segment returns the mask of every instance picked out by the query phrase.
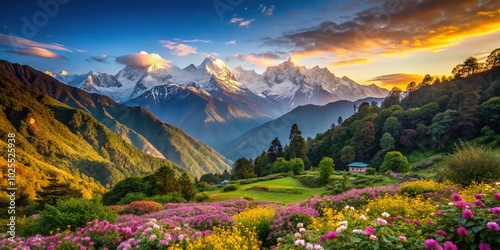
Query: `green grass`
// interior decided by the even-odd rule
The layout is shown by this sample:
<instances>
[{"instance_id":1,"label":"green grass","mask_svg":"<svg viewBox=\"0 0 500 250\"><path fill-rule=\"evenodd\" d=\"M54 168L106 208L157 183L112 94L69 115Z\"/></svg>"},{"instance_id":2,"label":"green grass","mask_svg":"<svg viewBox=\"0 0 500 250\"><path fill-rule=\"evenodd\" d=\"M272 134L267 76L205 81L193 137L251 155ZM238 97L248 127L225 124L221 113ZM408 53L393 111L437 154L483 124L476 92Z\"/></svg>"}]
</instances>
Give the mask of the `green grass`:
<instances>
[{"instance_id":1,"label":"green grass","mask_svg":"<svg viewBox=\"0 0 500 250\"><path fill-rule=\"evenodd\" d=\"M228 192L223 192L220 190L209 194L209 201L219 201L245 197L246 196L250 197L256 200L272 201L276 202L291 203L299 202L310 197L326 192L325 187L317 188L309 188L305 187L297 180L292 177L283 178L243 185L240 185L236 191ZM256 185L260 189L265 186L270 191L263 191L252 189Z\"/></svg>"}]
</instances>

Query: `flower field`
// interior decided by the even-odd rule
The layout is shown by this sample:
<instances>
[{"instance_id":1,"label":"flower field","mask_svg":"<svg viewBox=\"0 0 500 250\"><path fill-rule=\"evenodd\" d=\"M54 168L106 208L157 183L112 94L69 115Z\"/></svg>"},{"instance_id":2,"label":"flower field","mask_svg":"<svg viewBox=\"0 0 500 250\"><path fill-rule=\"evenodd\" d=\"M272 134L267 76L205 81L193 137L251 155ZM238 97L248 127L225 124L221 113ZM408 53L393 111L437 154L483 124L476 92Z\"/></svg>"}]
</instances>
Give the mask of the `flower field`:
<instances>
[{"instance_id":1,"label":"flower field","mask_svg":"<svg viewBox=\"0 0 500 250\"><path fill-rule=\"evenodd\" d=\"M500 184L474 184L465 189L461 189L451 184L436 183L432 181L418 181L388 186L353 189L335 196L313 197L298 203L288 205L239 199L220 202L200 203L167 204L159 211L146 214L121 214L115 222L91 220L85 227L70 231L71 226L65 231L57 230L55 234L47 236L38 235L25 238L16 237L14 242L8 240L7 235L0 236L0 249L219 249L449 249L500 249Z\"/></svg>"}]
</instances>

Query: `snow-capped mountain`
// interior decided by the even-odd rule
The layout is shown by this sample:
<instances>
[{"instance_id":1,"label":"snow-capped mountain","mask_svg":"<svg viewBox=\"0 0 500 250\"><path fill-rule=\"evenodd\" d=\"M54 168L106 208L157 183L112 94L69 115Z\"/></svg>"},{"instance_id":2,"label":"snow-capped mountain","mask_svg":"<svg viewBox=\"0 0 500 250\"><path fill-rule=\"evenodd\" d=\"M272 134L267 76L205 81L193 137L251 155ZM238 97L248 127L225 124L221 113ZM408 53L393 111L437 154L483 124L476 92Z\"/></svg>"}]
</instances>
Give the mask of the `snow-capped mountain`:
<instances>
[{"instance_id":1,"label":"snow-capped mountain","mask_svg":"<svg viewBox=\"0 0 500 250\"><path fill-rule=\"evenodd\" d=\"M324 105L331 102L341 100L346 100L353 101L369 97L375 97L379 98L387 96L388 91L374 85L368 86L361 85L357 83L345 76L341 78L337 77L326 68L320 68L318 65L310 69L300 65L291 57L288 60L277 66L268 67L266 71L261 75L253 71L245 70L241 67L237 67L234 72L236 79L247 86L253 92L261 96L273 99L291 108L307 104Z\"/></svg>"},{"instance_id":2,"label":"snow-capped mountain","mask_svg":"<svg viewBox=\"0 0 500 250\"><path fill-rule=\"evenodd\" d=\"M348 100L352 101L368 97L385 97L388 91L375 86L363 86L346 77L338 78L326 68L315 67L308 69L291 58L277 66L268 67L265 72L261 74L238 67L232 71L222 60L209 56L198 67L192 64L183 69L172 65L168 67L155 65L143 68L127 66L114 75L97 72L93 70L86 74L80 75L57 74L53 77L64 83L80 88L88 92L106 95L119 102L129 105L139 105L147 108L165 122L173 124L212 146L218 148L255 126L284 114L298 106L310 104L321 105L340 100Z\"/></svg>"}]
</instances>

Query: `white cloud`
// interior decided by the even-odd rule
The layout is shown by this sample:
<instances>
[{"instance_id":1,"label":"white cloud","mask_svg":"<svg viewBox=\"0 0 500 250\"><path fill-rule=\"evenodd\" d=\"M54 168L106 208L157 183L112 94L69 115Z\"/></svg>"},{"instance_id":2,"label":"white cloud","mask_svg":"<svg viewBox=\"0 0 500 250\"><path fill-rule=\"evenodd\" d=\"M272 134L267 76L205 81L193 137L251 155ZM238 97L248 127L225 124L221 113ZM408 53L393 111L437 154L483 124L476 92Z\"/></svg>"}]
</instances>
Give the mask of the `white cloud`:
<instances>
[{"instance_id":1,"label":"white cloud","mask_svg":"<svg viewBox=\"0 0 500 250\"><path fill-rule=\"evenodd\" d=\"M261 10L261 14L263 14L269 16L273 15L274 11L277 8L273 5L267 6L261 4L259 8L260 12Z\"/></svg>"},{"instance_id":2,"label":"white cloud","mask_svg":"<svg viewBox=\"0 0 500 250\"><path fill-rule=\"evenodd\" d=\"M236 44L236 40L232 40L227 42L224 44L232 45Z\"/></svg>"}]
</instances>

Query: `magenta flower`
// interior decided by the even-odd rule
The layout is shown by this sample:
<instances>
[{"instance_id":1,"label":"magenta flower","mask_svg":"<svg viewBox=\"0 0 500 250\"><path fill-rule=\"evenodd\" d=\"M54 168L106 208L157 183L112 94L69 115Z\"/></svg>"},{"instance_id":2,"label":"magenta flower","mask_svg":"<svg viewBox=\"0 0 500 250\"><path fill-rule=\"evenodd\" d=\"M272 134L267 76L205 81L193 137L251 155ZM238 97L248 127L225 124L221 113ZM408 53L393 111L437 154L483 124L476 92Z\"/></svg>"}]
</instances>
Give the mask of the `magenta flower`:
<instances>
[{"instance_id":1,"label":"magenta flower","mask_svg":"<svg viewBox=\"0 0 500 250\"><path fill-rule=\"evenodd\" d=\"M500 192L499 194L498 192L494 194L494 198L500 200Z\"/></svg>"},{"instance_id":2,"label":"magenta flower","mask_svg":"<svg viewBox=\"0 0 500 250\"><path fill-rule=\"evenodd\" d=\"M462 226L458 228L457 231L458 235L463 236L467 236L468 234L468 233L465 227Z\"/></svg>"},{"instance_id":3,"label":"magenta flower","mask_svg":"<svg viewBox=\"0 0 500 250\"><path fill-rule=\"evenodd\" d=\"M452 201L462 201L462 197L457 193L454 193L451 198Z\"/></svg>"},{"instance_id":4,"label":"magenta flower","mask_svg":"<svg viewBox=\"0 0 500 250\"><path fill-rule=\"evenodd\" d=\"M400 236L398 237L401 242L406 243L407 242L407 238L404 236Z\"/></svg>"},{"instance_id":5,"label":"magenta flower","mask_svg":"<svg viewBox=\"0 0 500 250\"><path fill-rule=\"evenodd\" d=\"M490 211L495 215L496 215L500 214L500 207L493 207L495 208L491 208Z\"/></svg>"},{"instance_id":6,"label":"magenta flower","mask_svg":"<svg viewBox=\"0 0 500 250\"><path fill-rule=\"evenodd\" d=\"M434 239L427 239L425 242L425 248L428 249L442 250L441 246L439 246L438 242Z\"/></svg>"},{"instance_id":7,"label":"magenta flower","mask_svg":"<svg viewBox=\"0 0 500 250\"><path fill-rule=\"evenodd\" d=\"M449 241L448 241L444 243L443 248L445 250L458 250L458 248L453 242Z\"/></svg>"},{"instance_id":8,"label":"magenta flower","mask_svg":"<svg viewBox=\"0 0 500 250\"><path fill-rule=\"evenodd\" d=\"M474 195L475 199L480 200L484 197L484 194L478 193Z\"/></svg>"},{"instance_id":9,"label":"magenta flower","mask_svg":"<svg viewBox=\"0 0 500 250\"><path fill-rule=\"evenodd\" d=\"M485 243L480 243L479 245L479 249L482 250L491 250L491 246L489 244Z\"/></svg>"},{"instance_id":10,"label":"magenta flower","mask_svg":"<svg viewBox=\"0 0 500 250\"><path fill-rule=\"evenodd\" d=\"M476 203L474 204L480 207L484 207L484 205L481 200L477 199L477 201L476 199L474 203Z\"/></svg>"},{"instance_id":11,"label":"magenta flower","mask_svg":"<svg viewBox=\"0 0 500 250\"><path fill-rule=\"evenodd\" d=\"M323 241L334 239L338 236L337 235L336 232L332 231L329 232L323 236L320 237L320 240Z\"/></svg>"},{"instance_id":12,"label":"magenta flower","mask_svg":"<svg viewBox=\"0 0 500 250\"><path fill-rule=\"evenodd\" d=\"M500 226L495 222L488 222L487 224L487 228L490 230L495 231L500 231Z\"/></svg>"},{"instance_id":13,"label":"magenta flower","mask_svg":"<svg viewBox=\"0 0 500 250\"><path fill-rule=\"evenodd\" d=\"M417 220L415 220L412 222L416 225L421 225L421 223Z\"/></svg>"},{"instance_id":14,"label":"magenta flower","mask_svg":"<svg viewBox=\"0 0 500 250\"><path fill-rule=\"evenodd\" d=\"M367 227L365 230L365 235L370 235L374 234L375 231L376 230L370 227Z\"/></svg>"},{"instance_id":15,"label":"magenta flower","mask_svg":"<svg viewBox=\"0 0 500 250\"><path fill-rule=\"evenodd\" d=\"M459 201L456 203L456 207L461 208L463 208L467 206L467 202L463 201Z\"/></svg>"},{"instance_id":16,"label":"magenta flower","mask_svg":"<svg viewBox=\"0 0 500 250\"><path fill-rule=\"evenodd\" d=\"M471 210L467 209L465 209L462 213L462 217L466 219L470 219L474 218L473 212Z\"/></svg>"},{"instance_id":17,"label":"magenta flower","mask_svg":"<svg viewBox=\"0 0 500 250\"><path fill-rule=\"evenodd\" d=\"M443 237L444 237L448 234L447 233L441 230L439 230L435 233Z\"/></svg>"},{"instance_id":18,"label":"magenta flower","mask_svg":"<svg viewBox=\"0 0 500 250\"><path fill-rule=\"evenodd\" d=\"M442 216L443 215L442 211L438 211L434 214L437 216Z\"/></svg>"}]
</instances>

